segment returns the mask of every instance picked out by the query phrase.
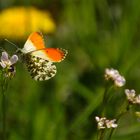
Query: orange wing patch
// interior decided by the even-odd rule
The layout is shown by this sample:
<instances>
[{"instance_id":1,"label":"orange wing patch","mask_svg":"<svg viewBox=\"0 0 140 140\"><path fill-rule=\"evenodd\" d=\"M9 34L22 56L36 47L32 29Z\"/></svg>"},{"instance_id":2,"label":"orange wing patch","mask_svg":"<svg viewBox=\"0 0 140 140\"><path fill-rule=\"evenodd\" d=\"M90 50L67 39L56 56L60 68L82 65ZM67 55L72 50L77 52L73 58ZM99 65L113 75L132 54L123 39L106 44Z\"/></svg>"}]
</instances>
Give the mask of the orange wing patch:
<instances>
[{"instance_id":1,"label":"orange wing patch","mask_svg":"<svg viewBox=\"0 0 140 140\"><path fill-rule=\"evenodd\" d=\"M37 32L35 32L31 34L28 39L33 43L34 47L36 47L37 50L45 48L45 46L43 38L41 34Z\"/></svg>"},{"instance_id":2,"label":"orange wing patch","mask_svg":"<svg viewBox=\"0 0 140 140\"><path fill-rule=\"evenodd\" d=\"M46 49L35 50L37 51L32 51L31 55L35 56L36 57L43 58L41 59L47 60L53 62L60 62L64 59L67 54L67 50L63 49L55 48L44 48Z\"/></svg>"},{"instance_id":3,"label":"orange wing patch","mask_svg":"<svg viewBox=\"0 0 140 140\"><path fill-rule=\"evenodd\" d=\"M45 51L46 54L49 59L53 62L60 62L64 59L67 54L67 50L63 49L55 48L47 48L44 50L42 51Z\"/></svg>"},{"instance_id":4,"label":"orange wing patch","mask_svg":"<svg viewBox=\"0 0 140 140\"><path fill-rule=\"evenodd\" d=\"M53 62L60 62L64 59L67 54L67 50L63 49L55 48L46 48L44 42L43 37L40 33L36 32L35 32L31 34L28 38L25 44L23 50L22 48L22 52L26 54L26 53L30 53L30 55L32 55L36 57L41 58L45 60L47 60Z\"/></svg>"}]
</instances>

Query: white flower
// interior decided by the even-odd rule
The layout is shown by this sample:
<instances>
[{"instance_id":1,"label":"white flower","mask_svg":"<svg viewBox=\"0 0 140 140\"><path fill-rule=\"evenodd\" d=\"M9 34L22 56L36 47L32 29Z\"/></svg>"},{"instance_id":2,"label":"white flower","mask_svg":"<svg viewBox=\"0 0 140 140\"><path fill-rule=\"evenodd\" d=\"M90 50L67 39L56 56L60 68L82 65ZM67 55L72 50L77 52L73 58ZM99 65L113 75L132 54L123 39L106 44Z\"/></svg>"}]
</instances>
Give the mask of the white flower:
<instances>
[{"instance_id":1,"label":"white flower","mask_svg":"<svg viewBox=\"0 0 140 140\"><path fill-rule=\"evenodd\" d=\"M7 52L2 52L1 60L0 65L4 68L8 67L14 64L18 61L18 59L17 55L13 55L9 60L8 56L9 57Z\"/></svg>"},{"instance_id":2,"label":"white flower","mask_svg":"<svg viewBox=\"0 0 140 140\"><path fill-rule=\"evenodd\" d=\"M107 79L111 79L109 78L113 79L120 74L119 73L117 70L116 70L112 68L110 69L106 68L105 71L105 76Z\"/></svg>"},{"instance_id":3,"label":"white flower","mask_svg":"<svg viewBox=\"0 0 140 140\"><path fill-rule=\"evenodd\" d=\"M116 75L114 82L117 87L122 87L125 83L126 81L124 77L119 75L117 77Z\"/></svg>"},{"instance_id":4,"label":"white flower","mask_svg":"<svg viewBox=\"0 0 140 140\"><path fill-rule=\"evenodd\" d=\"M135 90L131 89L133 90L126 89L125 92L127 98L130 103L135 104L140 104L140 94L138 95L136 95Z\"/></svg>"},{"instance_id":5,"label":"white flower","mask_svg":"<svg viewBox=\"0 0 140 140\"><path fill-rule=\"evenodd\" d=\"M116 119L112 119L114 120L107 120L105 121L107 129L108 128L115 128L119 125L115 124Z\"/></svg>"},{"instance_id":6,"label":"white flower","mask_svg":"<svg viewBox=\"0 0 140 140\"><path fill-rule=\"evenodd\" d=\"M115 123L116 119L110 120L106 119L105 117L101 118L100 119L97 115L95 118L95 120L96 120L98 124L96 125L98 125L98 129L112 128L116 128L118 125Z\"/></svg>"},{"instance_id":7,"label":"white flower","mask_svg":"<svg viewBox=\"0 0 140 140\"><path fill-rule=\"evenodd\" d=\"M10 60L7 52L2 52L2 54L0 64L3 69L5 73L6 78L7 77L11 77L14 76L14 75L16 71L14 65L18 60L18 56L17 55L13 55L11 58L10 56Z\"/></svg>"},{"instance_id":8,"label":"white flower","mask_svg":"<svg viewBox=\"0 0 140 140\"><path fill-rule=\"evenodd\" d=\"M127 97L127 98L130 102L134 102L136 94L135 95L135 90L131 89L133 90L125 89L125 93Z\"/></svg>"},{"instance_id":9,"label":"white flower","mask_svg":"<svg viewBox=\"0 0 140 140\"><path fill-rule=\"evenodd\" d=\"M110 69L106 68L105 71L105 79L108 80L110 79L114 81L114 83L117 87L121 87L124 86L124 85L126 81L124 77L119 74L118 70L116 70L112 68Z\"/></svg>"},{"instance_id":10,"label":"white flower","mask_svg":"<svg viewBox=\"0 0 140 140\"><path fill-rule=\"evenodd\" d=\"M105 117L101 118L100 119L97 115L95 118L96 122L97 120L98 125L98 129L104 129L105 127L105 122L106 118Z\"/></svg>"}]
</instances>

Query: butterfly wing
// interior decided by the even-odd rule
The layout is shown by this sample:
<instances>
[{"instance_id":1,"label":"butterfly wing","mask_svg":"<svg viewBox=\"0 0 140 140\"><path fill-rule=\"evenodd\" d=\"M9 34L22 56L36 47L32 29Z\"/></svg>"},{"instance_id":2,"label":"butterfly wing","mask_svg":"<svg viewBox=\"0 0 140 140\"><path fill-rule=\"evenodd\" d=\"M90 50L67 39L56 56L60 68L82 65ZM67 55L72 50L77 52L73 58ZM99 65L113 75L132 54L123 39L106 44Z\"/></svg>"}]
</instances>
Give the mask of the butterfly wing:
<instances>
[{"instance_id":1,"label":"butterfly wing","mask_svg":"<svg viewBox=\"0 0 140 140\"><path fill-rule=\"evenodd\" d=\"M25 62L28 69L33 79L40 81L47 80L55 76L56 72L57 72L56 67L53 63L54 62L60 62L64 59L67 54L67 51L63 49L53 48L46 48L44 42L43 38L41 34L37 32L33 32L28 38L22 50L21 51L23 55L24 62Z\"/></svg>"},{"instance_id":2,"label":"butterfly wing","mask_svg":"<svg viewBox=\"0 0 140 140\"><path fill-rule=\"evenodd\" d=\"M36 50L45 49L45 44L43 38L43 37L40 33L36 32L34 32L31 34L30 35L25 43L25 44L22 50L21 50L24 54L27 53L31 52Z\"/></svg>"},{"instance_id":3,"label":"butterfly wing","mask_svg":"<svg viewBox=\"0 0 140 140\"><path fill-rule=\"evenodd\" d=\"M55 76L55 75L57 71L56 67L53 63L38 57L37 57L27 54L25 57L25 63L30 74L33 79L37 81L42 81L47 80Z\"/></svg>"},{"instance_id":4,"label":"butterfly wing","mask_svg":"<svg viewBox=\"0 0 140 140\"><path fill-rule=\"evenodd\" d=\"M46 48L44 49L43 49L31 52L31 55L41 58L45 60L47 60L51 62L60 62L65 59L65 58L67 54L67 50L63 49L55 48Z\"/></svg>"},{"instance_id":5,"label":"butterfly wing","mask_svg":"<svg viewBox=\"0 0 140 140\"><path fill-rule=\"evenodd\" d=\"M36 32L33 32L28 38L22 50L22 51L24 54L31 53L29 54L46 60L53 62L60 62L64 59L67 54L67 50L63 49L55 48L46 48L45 45L43 38L43 37L40 33Z\"/></svg>"}]
</instances>

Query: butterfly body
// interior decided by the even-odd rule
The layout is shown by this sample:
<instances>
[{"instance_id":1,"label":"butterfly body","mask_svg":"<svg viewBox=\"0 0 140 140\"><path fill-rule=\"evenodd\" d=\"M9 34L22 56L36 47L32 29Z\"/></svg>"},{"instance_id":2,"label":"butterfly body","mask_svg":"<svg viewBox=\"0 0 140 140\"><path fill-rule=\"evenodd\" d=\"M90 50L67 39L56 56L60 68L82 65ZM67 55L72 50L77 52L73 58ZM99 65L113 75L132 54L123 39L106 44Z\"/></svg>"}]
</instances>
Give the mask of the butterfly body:
<instances>
[{"instance_id":1,"label":"butterfly body","mask_svg":"<svg viewBox=\"0 0 140 140\"><path fill-rule=\"evenodd\" d=\"M29 71L31 76L34 80L41 81L47 80L55 76L55 75L57 71L56 67L54 64L54 62L61 62L65 57L67 53L68 52L64 49L54 48L46 48L44 44L43 37L37 32L35 32L31 34L27 40L23 48L24 49L19 50L19 53L21 53L21 56L27 67L28 71Z\"/></svg>"}]
</instances>

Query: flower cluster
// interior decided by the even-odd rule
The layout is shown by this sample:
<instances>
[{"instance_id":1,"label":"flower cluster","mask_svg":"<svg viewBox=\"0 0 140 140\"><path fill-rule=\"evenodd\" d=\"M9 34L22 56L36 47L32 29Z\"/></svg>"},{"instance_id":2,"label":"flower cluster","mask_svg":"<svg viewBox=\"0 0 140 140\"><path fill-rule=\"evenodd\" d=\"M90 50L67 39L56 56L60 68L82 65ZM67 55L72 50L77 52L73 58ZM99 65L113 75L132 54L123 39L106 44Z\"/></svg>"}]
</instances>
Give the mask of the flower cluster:
<instances>
[{"instance_id":1,"label":"flower cluster","mask_svg":"<svg viewBox=\"0 0 140 140\"><path fill-rule=\"evenodd\" d=\"M114 83L117 87L121 87L124 86L124 85L126 81L124 77L119 74L118 70L116 70L112 68L110 69L106 68L105 71L105 79L108 80L110 79L114 81Z\"/></svg>"},{"instance_id":2,"label":"flower cluster","mask_svg":"<svg viewBox=\"0 0 140 140\"><path fill-rule=\"evenodd\" d=\"M98 125L98 129L112 128L116 128L118 125L115 123L116 119L110 120L106 119L106 117L99 118L97 115L95 118L96 122L97 120Z\"/></svg>"},{"instance_id":3,"label":"flower cluster","mask_svg":"<svg viewBox=\"0 0 140 140\"><path fill-rule=\"evenodd\" d=\"M16 55L14 55L9 59L8 53L6 52L2 52L1 60L0 64L3 69L5 77L12 78L15 74L16 70L14 66L14 65L18 60L18 56Z\"/></svg>"},{"instance_id":4,"label":"flower cluster","mask_svg":"<svg viewBox=\"0 0 140 140\"><path fill-rule=\"evenodd\" d=\"M126 89L125 92L127 98L130 103L135 104L140 104L140 94L138 95L136 95L135 90L131 89L133 90Z\"/></svg>"}]
</instances>

